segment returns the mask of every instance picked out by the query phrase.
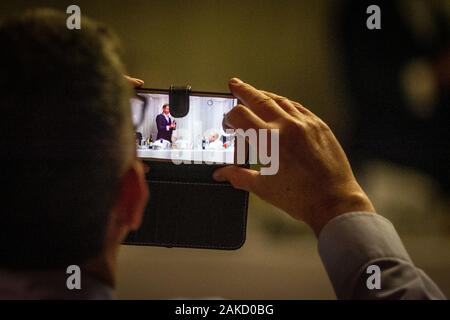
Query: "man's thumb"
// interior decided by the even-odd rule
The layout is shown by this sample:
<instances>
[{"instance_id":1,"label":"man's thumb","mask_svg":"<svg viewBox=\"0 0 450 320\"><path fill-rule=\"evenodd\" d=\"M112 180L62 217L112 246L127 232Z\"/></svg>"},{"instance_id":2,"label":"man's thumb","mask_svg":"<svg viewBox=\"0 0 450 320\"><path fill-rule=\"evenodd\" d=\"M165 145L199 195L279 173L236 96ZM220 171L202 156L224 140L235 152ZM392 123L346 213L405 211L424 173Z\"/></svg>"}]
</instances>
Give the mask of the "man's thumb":
<instances>
[{"instance_id":1,"label":"man's thumb","mask_svg":"<svg viewBox=\"0 0 450 320\"><path fill-rule=\"evenodd\" d=\"M254 188L257 186L256 180L259 176L259 172L254 170L244 168L236 166L227 166L215 170L213 174L213 178L217 181L222 182L227 181L231 183L235 188L245 190L251 192L255 192Z\"/></svg>"}]
</instances>

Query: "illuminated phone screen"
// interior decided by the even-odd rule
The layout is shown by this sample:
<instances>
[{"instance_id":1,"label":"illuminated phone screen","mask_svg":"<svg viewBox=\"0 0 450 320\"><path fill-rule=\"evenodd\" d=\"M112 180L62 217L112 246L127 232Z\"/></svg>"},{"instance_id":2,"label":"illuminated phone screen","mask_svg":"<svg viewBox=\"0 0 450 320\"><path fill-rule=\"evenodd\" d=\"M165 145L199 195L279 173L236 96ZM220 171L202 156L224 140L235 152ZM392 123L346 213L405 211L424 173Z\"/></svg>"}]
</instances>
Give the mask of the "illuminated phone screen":
<instances>
[{"instance_id":1,"label":"illuminated phone screen","mask_svg":"<svg viewBox=\"0 0 450 320\"><path fill-rule=\"evenodd\" d=\"M234 97L200 96L190 95L190 111L184 118L175 118L170 114L169 94L151 93L141 93L137 94L146 100L146 110L142 115L142 100L135 98L131 98L131 106L133 121L139 123L136 127L136 144L138 157L144 159L152 159L167 160L180 163L234 164L235 139L233 134L226 133L222 127L223 116L236 105L237 101Z\"/></svg>"}]
</instances>

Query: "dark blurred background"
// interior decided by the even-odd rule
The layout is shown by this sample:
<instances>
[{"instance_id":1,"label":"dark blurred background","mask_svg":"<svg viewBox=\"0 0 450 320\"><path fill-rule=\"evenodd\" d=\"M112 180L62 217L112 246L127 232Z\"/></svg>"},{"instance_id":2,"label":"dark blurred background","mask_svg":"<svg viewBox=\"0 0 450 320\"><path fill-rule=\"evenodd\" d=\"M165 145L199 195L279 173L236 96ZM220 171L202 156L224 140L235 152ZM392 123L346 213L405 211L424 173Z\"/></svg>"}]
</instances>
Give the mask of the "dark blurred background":
<instances>
[{"instance_id":1,"label":"dark blurred background","mask_svg":"<svg viewBox=\"0 0 450 320\"><path fill-rule=\"evenodd\" d=\"M400 233L414 261L432 277L446 294L450 296L450 167L449 101L450 83L450 0L348 1L323 0L305 1L233 1L228 0L164 1L13 1L0 3L0 18L36 7L52 7L65 11L68 5L79 4L82 14L108 24L121 38L125 63L130 75L144 79L148 87L165 88L172 84L189 84L198 91L227 91L226 81L235 75L261 88L279 93L299 101L321 117L332 127L349 155L356 174L380 213L393 221ZM288 217L284 213L251 196L247 242L242 249L232 252L142 247L124 247L120 256L118 298L198 298L295 299L299 298L324 299L335 298L316 250L316 241L308 228ZM381 7L381 30L368 30L366 26L366 7L375 3Z\"/></svg>"}]
</instances>

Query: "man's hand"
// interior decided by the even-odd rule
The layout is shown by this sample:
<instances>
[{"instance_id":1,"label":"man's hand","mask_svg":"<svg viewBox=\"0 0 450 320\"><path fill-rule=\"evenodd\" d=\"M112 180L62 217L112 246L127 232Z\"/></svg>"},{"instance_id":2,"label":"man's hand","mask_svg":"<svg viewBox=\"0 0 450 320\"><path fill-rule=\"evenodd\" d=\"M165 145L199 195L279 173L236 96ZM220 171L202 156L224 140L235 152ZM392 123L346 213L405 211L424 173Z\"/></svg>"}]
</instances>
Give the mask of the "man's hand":
<instances>
[{"instance_id":1,"label":"man's hand","mask_svg":"<svg viewBox=\"0 0 450 320\"><path fill-rule=\"evenodd\" d=\"M134 87L141 87L144 83L144 81L140 79L135 78L125 75L124 74L125 79L130 82L130 84Z\"/></svg>"},{"instance_id":2,"label":"man's hand","mask_svg":"<svg viewBox=\"0 0 450 320\"><path fill-rule=\"evenodd\" d=\"M290 100L272 93L261 91L237 79L232 79L229 83L230 90L243 104L235 107L225 116L224 125L233 128L250 129L279 129L280 143L279 170L276 175L262 175L257 171L234 166L230 166L218 169L214 173L214 178L219 181L229 181L234 187L252 192L268 202L282 209L295 218L303 221L311 227L317 236L328 221L341 214L354 211L375 212L372 204L355 179L346 155L330 129L323 121L299 103Z\"/></svg>"}]
</instances>

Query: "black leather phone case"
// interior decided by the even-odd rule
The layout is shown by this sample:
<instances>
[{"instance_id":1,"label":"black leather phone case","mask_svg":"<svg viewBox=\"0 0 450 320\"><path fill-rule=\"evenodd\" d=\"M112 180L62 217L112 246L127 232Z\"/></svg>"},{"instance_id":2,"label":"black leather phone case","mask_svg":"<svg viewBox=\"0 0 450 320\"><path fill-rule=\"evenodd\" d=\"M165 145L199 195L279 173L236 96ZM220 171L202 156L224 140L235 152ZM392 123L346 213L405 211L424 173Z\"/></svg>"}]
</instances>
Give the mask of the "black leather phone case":
<instances>
[{"instance_id":1,"label":"black leather phone case","mask_svg":"<svg viewBox=\"0 0 450 320\"><path fill-rule=\"evenodd\" d=\"M146 176L150 191L150 197L140 229L128 235L125 244L173 247L207 248L214 249L238 249L245 243L248 200L248 193L233 188L230 184L215 182L212 178L212 172L220 166L203 164L186 164L176 165L171 162L145 161L151 169Z\"/></svg>"}]
</instances>

